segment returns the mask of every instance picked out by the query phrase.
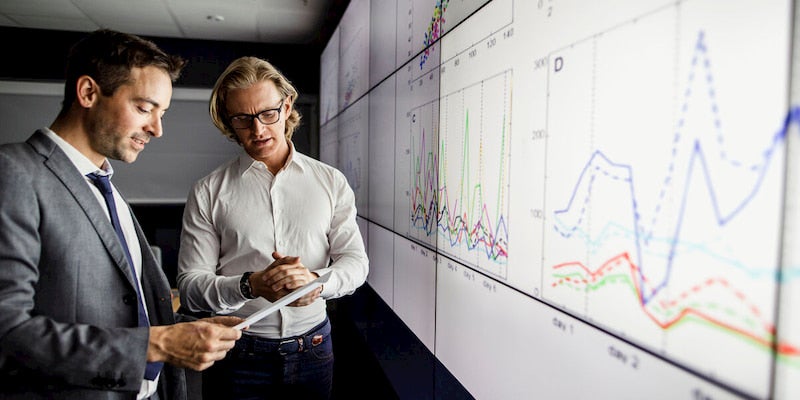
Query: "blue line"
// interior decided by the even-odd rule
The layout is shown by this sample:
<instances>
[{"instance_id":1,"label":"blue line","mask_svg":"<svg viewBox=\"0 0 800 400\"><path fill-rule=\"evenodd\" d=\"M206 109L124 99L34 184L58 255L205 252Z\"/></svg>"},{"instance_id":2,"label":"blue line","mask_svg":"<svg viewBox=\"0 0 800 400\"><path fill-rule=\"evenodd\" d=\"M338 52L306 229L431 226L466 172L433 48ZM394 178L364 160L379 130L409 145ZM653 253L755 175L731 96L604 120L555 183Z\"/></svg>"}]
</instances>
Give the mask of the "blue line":
<instances>
[{"instance_id":1,"label":"blue line","mask_svg":"<svg viewBox=\"0 0 800 400\"><path fill-rule=\"evenodd\" d=\"M725 142L716 99L707 47L704 42L705 34L701 31L698 35L684 96L684 102L680 108L681 112L673 140L672 161L669 165L650 226L650 230L646 232L644 226L640 225L640 215L634 189L633 168L629 165L612 162L605 154L598 150L594 151L582 171L565 208L553 211L555 216L569 212L575 204L578 189L585 179L589 179L587 190L574 225L567 227L554 225L555 231L565 238L571 237L582 222L587 212L596 177L600 174L606 178L623 182L628 184L631 198L636 246L636 260L641 272L639 276L643 306L666 286L671 272L686 209L690 183L695 171L695 161L698 161L705 184L709 192L717 224L723 227L740 213L751 201L762 184L773 157L779 147L784 144L787 133L792 124L800 124L800 106L794 106L788 111L781 128L773 136L768 147L764 150L759 163L747 166L738 161L729 159L724 147ZM721 209L714 184L712 180L706 154L699 139L694 140L685 179L686 184L683 189L677 222L669 247L667 268L664 280L649 293L645 293L642 247L648 245L653 236L653 229L656 225L668 192L667 187L672 184L678 145L681 141L682 131L689 108L689 101L693 93L691 87L695 77L695 71L701 64L705 74L705 82L709 88L707 93L711 102L711 110L717 135L716 142L720 147L720 158L727 161L731 166L758 174L751 189L731 211L726 214ZM612 173L613 169L621 170L619 174Z\"/></svg>"}]
</instances>

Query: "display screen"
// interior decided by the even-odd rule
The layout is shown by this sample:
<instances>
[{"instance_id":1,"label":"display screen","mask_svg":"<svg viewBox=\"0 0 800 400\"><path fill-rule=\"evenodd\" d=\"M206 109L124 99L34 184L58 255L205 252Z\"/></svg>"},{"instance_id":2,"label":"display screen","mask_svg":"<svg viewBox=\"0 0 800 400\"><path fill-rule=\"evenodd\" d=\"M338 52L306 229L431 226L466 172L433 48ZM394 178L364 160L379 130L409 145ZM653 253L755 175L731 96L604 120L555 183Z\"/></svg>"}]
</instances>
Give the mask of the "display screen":
<instances>
[{"instance_id":1,"label":"display screen","mask_svg":"<svg viewBox=\"0 0 800 400\"><path fill-rule=\"evenodd\" d=\"M796 8L792 1L522 0L461 1L435 0L373 0L363 13L371 19L369 38L396 37L393 53L386 43L359 46L382 54L363 57L380 66L372 72L368 89L329 119L339 130L339 140L320 144L338 148L336 156L327 156L350 178L367 231L370 266L369 284L453 375L475 398L800 398L800 250L799 155L800 91L796 87L798 40L793 31ZM339 75L339 83L324 82L334 75L323 72L321 86L346 88L348 76ZM385 55L394 55L395 69L388 68Z\"/></svg>"}]
</instances>

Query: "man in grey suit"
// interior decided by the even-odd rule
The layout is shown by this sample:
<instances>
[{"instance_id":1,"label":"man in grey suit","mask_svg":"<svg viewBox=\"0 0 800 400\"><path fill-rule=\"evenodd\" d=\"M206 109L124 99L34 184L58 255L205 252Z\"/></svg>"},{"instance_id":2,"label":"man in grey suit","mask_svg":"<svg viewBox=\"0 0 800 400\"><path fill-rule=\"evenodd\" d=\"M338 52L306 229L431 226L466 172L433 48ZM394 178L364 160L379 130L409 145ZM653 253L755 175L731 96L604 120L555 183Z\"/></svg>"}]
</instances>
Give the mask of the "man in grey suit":
<instances>
[{"instance_id":1,"label":"man in grey suit","mask_svg":"<svg viewBox=\"0 0 800 400\"><path fill-rule=\"evenodd\" d=\"M79 42L69 51L63 107L50 127L37 130L26 142L0 146L0 399L186 399L185 367L201 371L223 357L242 333L231 327L242 320L230 316L175 323L168 281L154 257L140 227L123 198L113 187L95 188L93 174L109 177L113 172L107 158L133 163L150 139L162 135L161 118L171 102L172 86L186 62L182 58L168 55L151 42L130 34L98 29Z\"/></svg>"}]
</instances>

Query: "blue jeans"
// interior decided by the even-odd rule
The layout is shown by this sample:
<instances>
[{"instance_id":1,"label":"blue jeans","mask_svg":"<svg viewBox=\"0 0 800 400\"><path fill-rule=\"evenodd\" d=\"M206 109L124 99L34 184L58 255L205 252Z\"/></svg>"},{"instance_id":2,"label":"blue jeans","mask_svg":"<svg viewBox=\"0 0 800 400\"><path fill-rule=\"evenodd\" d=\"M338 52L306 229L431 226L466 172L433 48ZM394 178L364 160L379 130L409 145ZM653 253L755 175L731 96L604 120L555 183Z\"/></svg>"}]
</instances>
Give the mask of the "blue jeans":
<instances>
[{"instance_id":1,"label":"blue jeans","mask_svg":"<svg viewBox=\"0 0 800 400\"><path fill-rule=\"evenodd\" d=\"M334 356L332 346L330 321L326 318L323 322L302 335L283 339L266 339L244 334L229 352L225 359L218 361L202 375L204 400L228 399L234 400L278 399L283 398L306 399L330 399L332 385Z\"/></svg>"}]
</instances>

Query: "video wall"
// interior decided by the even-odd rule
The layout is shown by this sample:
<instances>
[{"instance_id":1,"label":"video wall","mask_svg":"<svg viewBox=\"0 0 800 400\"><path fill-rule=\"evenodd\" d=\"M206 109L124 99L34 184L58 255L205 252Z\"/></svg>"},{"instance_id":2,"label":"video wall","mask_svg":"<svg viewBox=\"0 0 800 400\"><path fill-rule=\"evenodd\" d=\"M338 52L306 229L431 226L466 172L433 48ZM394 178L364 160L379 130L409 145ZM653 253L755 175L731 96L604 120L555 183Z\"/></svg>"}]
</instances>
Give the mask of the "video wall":
<instances>
[{"instance_id":1,"label":"video wall","mask_svg":"<svg viewBox=\"0 0 800 400\"><path fill-rule=\"evenodd\" d=\"M602 0L352 0L320 58L320 158L345 173L357 197L359 220L371 260L368 283L475 399L549 398L800 399L800 108L798 10L792 0Z\"/></svg>"}]
</instances>

